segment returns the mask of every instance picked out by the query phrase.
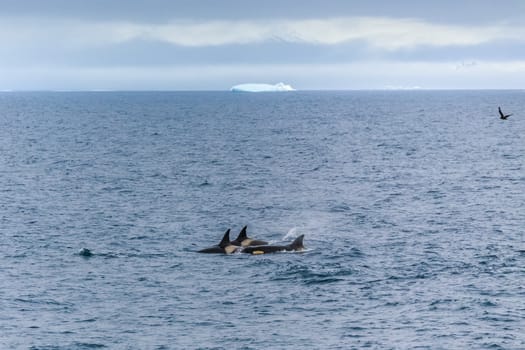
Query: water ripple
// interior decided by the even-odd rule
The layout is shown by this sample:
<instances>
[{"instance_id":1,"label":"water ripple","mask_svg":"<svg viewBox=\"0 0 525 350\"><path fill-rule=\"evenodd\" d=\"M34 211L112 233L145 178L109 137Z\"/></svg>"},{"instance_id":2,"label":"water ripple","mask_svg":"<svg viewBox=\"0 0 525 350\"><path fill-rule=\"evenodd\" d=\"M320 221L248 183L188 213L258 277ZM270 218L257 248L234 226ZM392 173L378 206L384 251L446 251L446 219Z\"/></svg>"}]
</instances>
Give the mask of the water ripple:
<instances>
[{"instance_id":1,"label":"water ripple","mask_svg":"<svg viewBox=\"0 0 525 350\"><path fill-rule=\"evenodd\" d=\"M519 117L503 124L494 113L495 102L525 111L522 91L354 91L251 95L214 92L140 93L0 93L0 218L1 280L0 349L260 349L269 347L279 349L523 349L525 250L523 238L525 215L523 163L525 124ZM194 253L200 248L217 244L226 228L236 232L247 223L249 236L281 244L305 233L306 253L225 256ZM77 253L84 247L93 254L88 257Z\"/></svg>"}]
</instances>

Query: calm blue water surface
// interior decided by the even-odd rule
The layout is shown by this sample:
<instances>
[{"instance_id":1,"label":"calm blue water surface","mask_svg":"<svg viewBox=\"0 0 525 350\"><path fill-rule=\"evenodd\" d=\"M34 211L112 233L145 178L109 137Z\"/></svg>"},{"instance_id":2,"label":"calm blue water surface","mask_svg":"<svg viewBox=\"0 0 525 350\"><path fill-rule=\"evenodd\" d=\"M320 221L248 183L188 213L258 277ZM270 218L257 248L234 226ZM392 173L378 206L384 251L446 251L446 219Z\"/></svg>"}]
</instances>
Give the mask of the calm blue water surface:
<instances>
[{"instance_id":1,"label":"calm blue water surface","mask_svg":"<svg viewBox=\"0 0 525 350\"><path fill-rule=\"evenodd\" d=\"M393 91L389 92L311 92L240 94L226 92L148 93L0 93L0 349L525 349L525 91ZM256 256L199 254L194 251L218 243L227 227L232 229L232 239L246 223L249 236L281 244L304 233L307 252ZM497 106L514 115L506 121L498 120ZM89 258L77 254L83 246L95 253Z\"/></svg>"}]
</instances>

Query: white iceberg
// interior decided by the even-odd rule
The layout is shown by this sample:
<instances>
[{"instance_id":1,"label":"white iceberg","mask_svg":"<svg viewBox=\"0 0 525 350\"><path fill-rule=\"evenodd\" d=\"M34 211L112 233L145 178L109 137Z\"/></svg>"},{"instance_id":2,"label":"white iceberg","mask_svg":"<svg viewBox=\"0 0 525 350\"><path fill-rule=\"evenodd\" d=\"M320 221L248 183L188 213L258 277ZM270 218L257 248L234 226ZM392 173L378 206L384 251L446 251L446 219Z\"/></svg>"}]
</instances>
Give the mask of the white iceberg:
<instances>
[{"instance_id":1,"label":"white iceberg","mask_svg":"<svg viewBox=\"0 0 525 350\"><path fill-rule=\"evenodd\" d=\"M270 84L254 83L248 83L236 85L231 88L231 91L236 92L273 92L292 91L296 90L291 86L281 82L274 85Z\"/></svg>"}]
</instances>

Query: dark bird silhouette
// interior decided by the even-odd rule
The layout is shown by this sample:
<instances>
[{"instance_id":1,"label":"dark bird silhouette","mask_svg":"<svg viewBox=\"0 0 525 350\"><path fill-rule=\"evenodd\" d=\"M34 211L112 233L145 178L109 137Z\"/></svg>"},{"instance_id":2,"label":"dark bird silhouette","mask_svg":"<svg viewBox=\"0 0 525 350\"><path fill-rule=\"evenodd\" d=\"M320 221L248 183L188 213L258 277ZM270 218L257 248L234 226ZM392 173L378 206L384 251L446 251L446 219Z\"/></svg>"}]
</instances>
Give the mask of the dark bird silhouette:
<instances>
[{"instance_id":1,"label":"dark bird silhouette","mask_svg":"<svg viewBox=\"0 0 525 350\"><path fill-rule=\"evenodd\" d=\"M512 116L512 114L508 114L506 115L502 113L504 112L502 112L500 107L498 107L498 111L500 116L500 119L505 120L510 116Z\"/></svg>"}]
</instances>

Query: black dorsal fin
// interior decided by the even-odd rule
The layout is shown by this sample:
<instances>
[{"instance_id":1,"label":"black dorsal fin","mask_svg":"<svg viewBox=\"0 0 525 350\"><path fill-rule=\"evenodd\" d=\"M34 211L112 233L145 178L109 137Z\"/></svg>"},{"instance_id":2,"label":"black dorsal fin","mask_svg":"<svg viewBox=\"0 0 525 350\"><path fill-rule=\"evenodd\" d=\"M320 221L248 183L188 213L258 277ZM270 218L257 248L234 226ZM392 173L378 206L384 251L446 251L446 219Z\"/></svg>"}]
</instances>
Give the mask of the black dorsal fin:
<instances>
[{"instance_id":1,"label":"black dorsal fin","mask_svg":"<svg viewBox=\"0 0 525 350\"><path fill-rule=\"evenodd\" d=\"M230 239L229 235L230 233L230 229L228 229L225 233L220 243L219 242L219 247L223 248L229 245L230 245Z\"/></svg>"},{"instance_id":2,"label":"black dorsal fin","mask_svg":"<svg viewBox=\"0 0 525 350\"><path fill-rule=\"evenodd\" d=\"M247 226L244 226L240 232L238 236L235 240L236 241L240 243L246 239L247 239L247 235L246 230L247 232Z\"/></svg>"},{"instance_id":3,"label":"black dorsal fin","mask_svg":"<svg viewBox=\"0 0 525 350\"><path fill-rule=\"evenodd\" d=\"M294 249L292 250L304 249L303 240L304 238L304 234L298 237L290 244L290 248Z\"/></svg>"}]
</instances>

